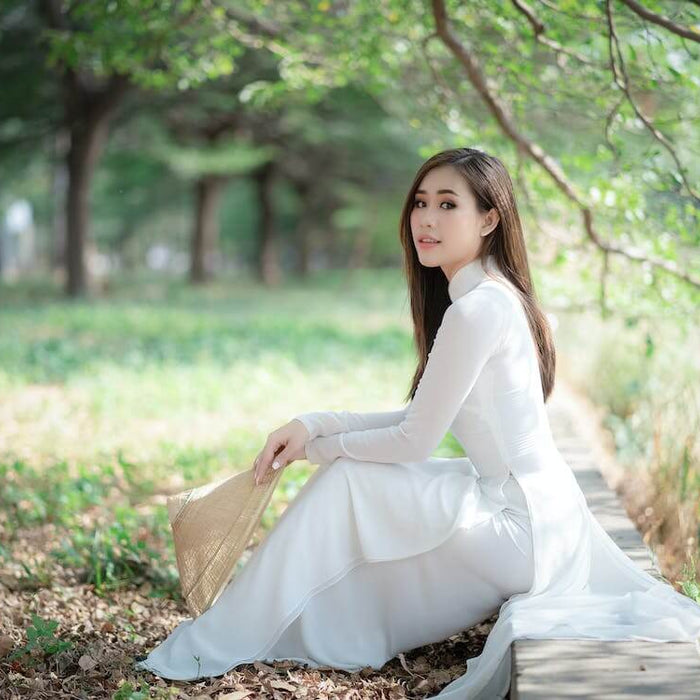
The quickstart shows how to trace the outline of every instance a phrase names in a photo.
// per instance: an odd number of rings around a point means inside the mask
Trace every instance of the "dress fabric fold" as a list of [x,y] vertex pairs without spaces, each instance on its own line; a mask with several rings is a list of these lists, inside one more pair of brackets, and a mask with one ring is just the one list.
[[[505,697],[510,686],[510,644],[517,639],[631,639],[696,643],[700,636],[700,605],[641,569],[617,547],[592,514],[571,469],[555,446],[546,413],[535,347],[519,297],[491,257],[462,266],[449,282],[450,305],[437,332],[425,370],[411,402],[401,410],[370,413],[320,411],[296,416],[309,430],[306,457],[318,466],[279,519],[212,606],[197,618],[184,620],[136,667],[170,679],[187,680],[220,675],[240,664],[289,658],[312,667],[329,666],[350,671],[381,667],[400,652],[443,640],[499,612],[481,654],[467,660],[467,670],[433,697],[485,700]],[[443,458],[430,456],[448,430],[463,447],[465,457]]]

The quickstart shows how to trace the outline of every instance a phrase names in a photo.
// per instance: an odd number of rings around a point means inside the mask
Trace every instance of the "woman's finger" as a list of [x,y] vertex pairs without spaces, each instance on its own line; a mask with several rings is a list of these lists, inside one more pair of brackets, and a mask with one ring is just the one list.
[[262,452],[256,469],[256,484],[259,484],[270,467],[274,457],[277,451],[283,449],[285,443],[278,438],[271,436],[268,439]]
[[279,439],[274,436],[274,434],[270,434],[262,450],[258,466],[260,477],[262,477],[269,467],[275,452],[279,444]]
[[287,465],[288,459],[288,452],[286,446],[276,454],[271,465],[271,469],[277,470]]
[[258,473],[260,477],[267,471],[272,460],[272,457],[274,453],[274,448],[270,445],[266,444],[266,445],[262,452],[258,465]]

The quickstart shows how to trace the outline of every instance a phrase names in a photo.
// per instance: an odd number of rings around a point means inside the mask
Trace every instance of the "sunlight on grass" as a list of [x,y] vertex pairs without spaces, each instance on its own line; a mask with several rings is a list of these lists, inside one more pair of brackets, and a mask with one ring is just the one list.
[[[382,410],[400,406],[412,372],[414,359],[409,320],[401,301],[405,293],[399,273],[394,271],[390,285],[385,278],[373,288],[364,277],[353,284],[344,274],[319,287],[272,291],[251,286],[231,287],[225,296],[221,287],[209,304],[191,303],[204,292],[179,288],[173,300],[135,302],[120,300],[73,304],[11,305],[0,311],[0,385],[4,389],[0,404],[0,453],[17,456],[38,465],[50,458],[91,460],[121,451],[131,460],[144,464],[148,476],[157,478],[176,450],[213,452],[246,469],[269,432],[302,411],[329,409]],[[210,469],[197,471],[197,476],[206,476]]]

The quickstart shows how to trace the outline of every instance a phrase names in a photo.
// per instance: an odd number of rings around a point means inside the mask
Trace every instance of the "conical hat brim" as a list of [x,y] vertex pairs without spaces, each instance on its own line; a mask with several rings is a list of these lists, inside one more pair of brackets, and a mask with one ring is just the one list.
[[183,597],[192,615],[196,618],[213,604],[233,575],[236,563],[245,549],[260,521],[282,473],[282,469],[268,471],[265,482],[255,486],[255,468],[234,475],[169,497],[167,503]]

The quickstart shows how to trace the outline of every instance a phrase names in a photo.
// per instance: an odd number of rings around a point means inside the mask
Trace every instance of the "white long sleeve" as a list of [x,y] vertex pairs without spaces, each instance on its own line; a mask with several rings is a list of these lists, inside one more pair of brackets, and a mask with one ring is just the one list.
[[310,439],[305,446],[307,458],[311,463],[324,464],[343,456],[363,461],[394,462],[423,460],[428,458],[444,437],[486,363],[501,347],[512,311],[502,291],[494,287],[482,286],[455,300],[446,310],[432,346],[424,372],[404,418],[396,425],[334,434]]
[[391,426],[400,423],[405,417],[408,409],[408,405],[401,409],[393,411],[377,412],[322,411],[299,414],[293,418],[299,421],[309,430],[309,440],[322,436],[327,436],[343,432],[358,431]]

